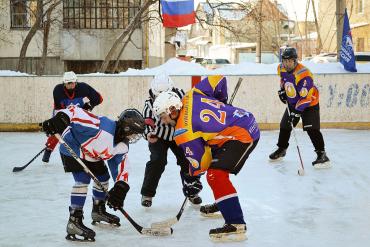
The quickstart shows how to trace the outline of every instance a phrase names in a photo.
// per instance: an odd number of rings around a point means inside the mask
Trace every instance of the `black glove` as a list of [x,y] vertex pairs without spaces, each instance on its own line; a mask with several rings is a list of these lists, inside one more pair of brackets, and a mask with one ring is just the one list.
[[282,103],[286,104],[287,102],[287,97],[286,93],[284,89],[282,89],[278,91],[279,99],[280,99]]
[[299,121],[301,116],[301,113],[297,111],[293,110],[291,110],[290,115],[288,120],[290,124],[291,123],[292,123],[294,127],[298,124]]
[[185,175],[181,174],[182,178],[183,186],[183,192],[186,197],[192,197],[196,195],[201,191],[203,187],[201,182],[200,181],[200,176],[195,176]]
[[82,106],[82,110],[83,109],[87,111],[92,111],[93,108],[90,103],[86,103]]
[[70,122],[68,115],[63,112],[58,112],[54,117],[39,124],[42,126],[42,131],[46,133],[49,137],[49,135],[53,135],[57,133],[60,134],[62,134],[65,129],[69,126]]
[[128,192],[130,188],[128,184],[126,182],[122,181],[117,181],[114,185],[114,187],[108,192],[107,205],[115,210],[116,210],[123,207],[123,203],[127,193]]

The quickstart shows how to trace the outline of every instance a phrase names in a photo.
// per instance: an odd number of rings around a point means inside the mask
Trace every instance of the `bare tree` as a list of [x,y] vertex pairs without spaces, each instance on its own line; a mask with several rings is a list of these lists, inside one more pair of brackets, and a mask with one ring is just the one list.
[[[145,13],[150,6],[156,2],[158,1],[156,0],[146,0],[135,15],[128,25],[123,31],[122,33],[116,40],[109,51],[104,60],[101,66],[99,71],[104,73],[105,72],[106,72],[109,65],[112,60],[114,60],[113,56],[117,53],[117,51],[125,38],[133,31],[131,30],[135,30],[138,25],[138,23],[141,23],[141,19],[144,12]],[[130,42],[127,39],[126,42]]]
[[42,22],[43,8],[43,1],[41,0],[37,0],[37,7],[35,12],[29,9],[31,12],[35,17],[35,21],[28,33],[22,45],[19,57],[18,65],[17,66],[17,70],[23,72],[24,68],[24,64],[27,50],[30,43],[37,31],[40,27]]
[[51,3],[47,8],[45,12],[45,20],[43,28],[43,39],[42,54],[37,71],[37,75],[41,75],[44,73],[47,55],[48,51],[49,37],[50,30],[52,23],[57,21],[57,19],[53,19],[52,16],[53,11],[57,8],[58,5],[62,3],[62,0],[58,0],[51,2]]
[[[43,73],[44,69],[45,61],[47,53],[48,42],[48,38],[50,29],[50,26],[52,21],[51,17],[53,10],[55,10],[58,5],[62,3],[62,0],[51,0],[45,1],[41,0],[37,0],[36,12],[29,8],[27,8],[31,15],[35,17],[35,21],[27,34],[25,39],[23,42],[20,53],[17,68],[18,71],[24,71],[24,67],[25,59],[28,47],[33,38],[39,29],[44,25],[44,34],[43,43],[42,60],[41,58],[42,63],[38,70],[37,74]],[[45,24],[43,22],[44,18],[46,18]]]

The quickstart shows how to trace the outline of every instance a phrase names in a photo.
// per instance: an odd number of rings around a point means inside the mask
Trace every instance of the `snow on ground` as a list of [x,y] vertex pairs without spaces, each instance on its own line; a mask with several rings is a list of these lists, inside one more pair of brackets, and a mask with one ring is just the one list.
[[[31,164],[25,170],[15,174],[11,172],[14,166],[21,166],[28,162],[42,147],[46,139],[42,133],[0,133],[0,154],[2,158],[0,176],[1,185],[0,222],[0,246],[12,247],[23,246],[102,246],[117,247],[128,246],[132,247],[141,246],[161,247],[168,246],[206,246],[310,247],[314,246],[337,247],[357,247],[368,246],[370,239],[370,168],[369,164],[370,152],[370,131],[330,130],[323,130],[328,154],[334,165],[333,169],[316,171],[310,165],[315,156],[312,146],[306,134],[299,130],[298,137],[306,169],[306,175],[301,177],[296,174],[299,162],[293,141],[284,162],[271,164],[266,157],[273,151],[278,135],[277,131],[262,132],[262,137],[257,147],[238,176],[230,176],[238,192],[248,227],[248,240],[242,243],[214,244],[208,238],[209,228],[222,226],[222,219],[205,219],[200,216],[197,208],[188,205],[183,216],[175,226],[173,235],[166,237],[151,237],[139,235],[123,216],[119,214],[122,224],[120,228],[101,227],[91,226],[91,191],[85,205],[85,224],[95,230],[97,234],[95,243],[71,243],[64,239],[68,215],[69,195],[73,181],[71,174],[64,174],[58,152],[53,152],[50,164],[43,165],[40,157]],[[146,142],[142,140],[131,147],[130,155],[131,163],[131,171],[129,180],[131,188],[125,201],[125,208],[136,221],[144,226],[149,226],[152,222],[167,219],[175,216],[183,200],[179,170],[171,153],[169,163],[160,183],[152,208],[144,209],[140,204],[140,191],[146,162],[149,155]],[[203,176],[204,190],[200,193],[205,203],[212,203],[212,194]]]
[[29,74],[20,72],[18,71],[4,70],[0,70],[0,76],[30,76]]
[[[278,64],[259,64],[247,62],[244,63],[228,65],[214,70],[209,70],[197,63],[183,61],[176,58],[172,58],[162,65],[153,68],[141,69],[129,69],[125,72],[122,72],[118,74],[112,74],[96,73],[86,74],[89,76],[153,76],[160,73],[166,73],[170,75],[188,76],[193,75],[213,75],[217,74],[226,75],[251,75],[276,74]],[[351,73],[343,69],[343,65],[339,63],[315,63],[306,61],[302,63],[307,66],[314,74],[328,74],[347,73]],[[357,64],[358,73],[370,73],[370,63],[366,63],[364,64]],[[0,76],[23,76],[28,74],[6,70],[0,71]]]

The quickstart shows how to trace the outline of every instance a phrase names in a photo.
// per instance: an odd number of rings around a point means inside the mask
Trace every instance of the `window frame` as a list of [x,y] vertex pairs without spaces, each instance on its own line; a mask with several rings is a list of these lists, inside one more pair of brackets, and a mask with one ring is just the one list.
[[[20,30],[25,29],[30,29],[34,24],[36,19],[35,14],[35,12],[31,12],[30,8],[31,4],[34,4],[34,10],[32,10],[33,11],[37,11],[37,0],[11,0],[9,1],[10,15],[10,29]],[[18,3],[20,3],[24,5],[24,12],[15,12],[15,11],[16,6],[14,5]],[[22,21],[23,23],[16,25],[14,16],[16,16],[17,15],[21,16],[23,15],[24,17]],[[42,21],[41,23],[39,28],[43,27],[42,26]]]
[[63,0],[63,28],[66,29],[124,29],[129,23],[141,6],[141,0]]

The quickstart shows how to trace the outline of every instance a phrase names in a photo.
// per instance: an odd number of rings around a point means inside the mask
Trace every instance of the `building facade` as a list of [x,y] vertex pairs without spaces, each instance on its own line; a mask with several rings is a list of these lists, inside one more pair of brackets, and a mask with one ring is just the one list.
[[[42,53],[44,30],[46,21],[51,19],[51,27],[49,32],[45,74],[60,74],[64,71],[72,70],[78,73],[88,73],[97,72],[113,44],[134,17],[141,5],[141,0],[53,0],[49,1],[31,0],[1,0],[0,5],[1,12],[0,19],[0,70],[16,70],[21,47],[31,28],[35,23],[38,11],[37,4],[49,2],[42,6],[42,21],[27,49],[24,72],[35,73]],[[120,56],[117,71],[122,71],[128,68],[140,68],[149,64],[149,45],[156,45],[161,42],[160,37],[148,35],[149,30],[140,25],[132,34],[128,43]],[[51,2],[55,4],[49,19],[47,19],[47,13],[51,6]],[[106,72],[112,72],[113,62],[110,66]],[[148,43],[148,39],[152,39],[152,43]],[[125,44],[119,44],[122,48]]]

